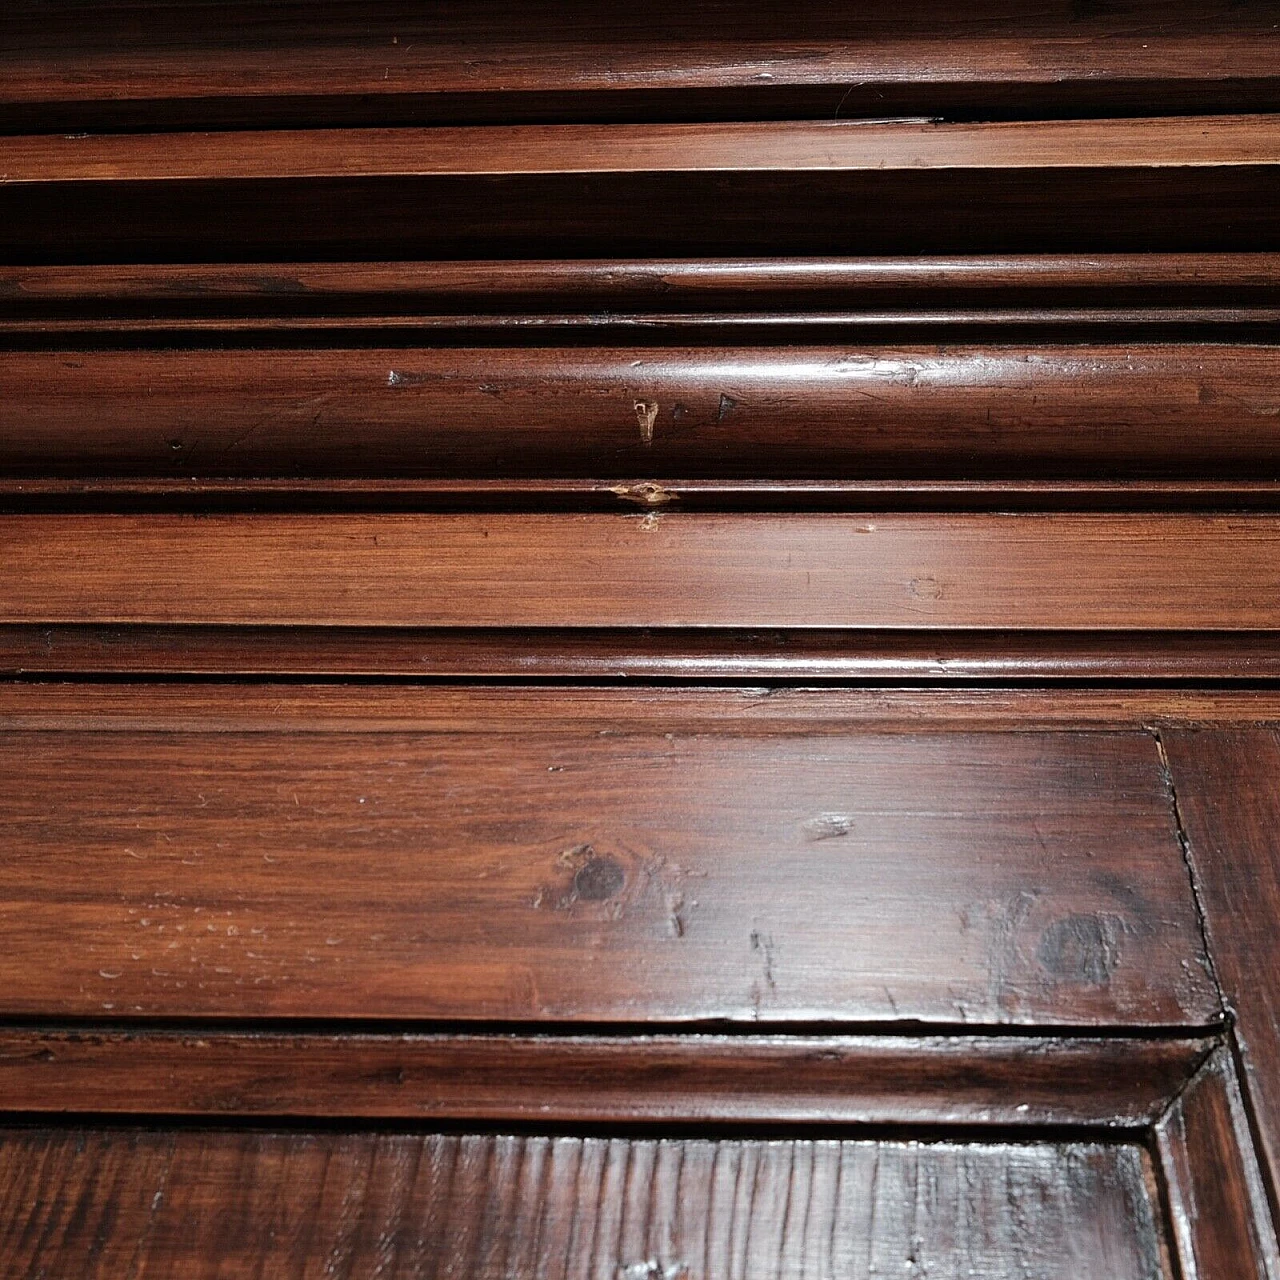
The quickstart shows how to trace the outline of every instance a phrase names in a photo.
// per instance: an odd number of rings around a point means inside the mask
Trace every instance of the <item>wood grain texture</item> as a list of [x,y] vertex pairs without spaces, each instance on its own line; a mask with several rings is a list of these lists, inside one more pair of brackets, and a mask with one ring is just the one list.
[[628,311],[738,311],[887,304],[935,307],[940,302],[982,304],[1060,300],[1115,304],[1117,300],[1184,305],[1274,300],[1280,295],[1280,254],[1181,254],[1035,255],[961,257],[578,260],[149,264],[62,266],[7,266],[0,268],[0,314],[38,314],[40,308],[59,305],[86,312],[144,304],[148,312],[208,313],[219,307],[280,316],[324,307],[363,314],[404,311],[483,313],[504,306],[530,313],[584,306],[606,309],[600,320]]
[[550,478],[368,477],[70,476],[25,476],[0,474],[0,502],[6,512],[166,511],[172,513],[319,511],[327,512],[548,511],[706,511],[939,512],[1214,511],[1273,511],[1280,507],[1280,481],[1267,479],[1209,480],[1000,479],[983,481],[908,479],[734,479]]
[[377,1033],[359,1029],[338,1033],[216,1029],[207,1024],[189,1030],[11,1027],[0,1031],[0,1087],[9,1112],[141,1115],[393,1118],[556,1124],[814,1124],[1076,1126],[1132,1131],[1158,1120],[1211,1050],[1213,1041],[1181,1039],[1027,1039],[1013,1036],[603,1035]]
[[955,683],[981,681],[1247,682],[1272,684],[1280,678],[1280,636],[1276,633],[884,631],[599,630],[423,629],[408,628],[16,625],[0,625],[0,672],[19,676],[147,675],[365,677],[550,680],[587,680],[604,683],[653,680]]
[[1280,1272],[1280,1255],[1229,1050],[1219,1048],[1155,1127],[1153,1144],[1159,1157],[1169,1203],[1172,1234],[1176,1242],[1184,1276],[1197,1280],[1255,1277],[1266,1280]]
[[1280,124],[1270,115],[1202,117],[1192,121],[1165,118],[955,124],[843,121],[615,125],[503,126],[464,128],[213,132],[176,135],[105,134],[10,137],[0,141],[0,170],[7,185],[335,178],[725,172],[752,170],[884,171],[930,169],[1153,169],[1280,165]]
[[1272,115],[1140,120],[920,125],[825,122],[507,126],[411,130],[250,131],[238,133],[41,135],[0,140],[0,259],[13,263],[405,258],[932,254],[1055,252],[1219,252],[1280,250],[1280,137]]
[[645,515],[211,516],[0,516],[0,622],[11,623],[527,627],[815,627],[1044,630],[1274,630],[1280,626],[1280,521],[1269,515],[954,515],[943,524],[927,515],[742,515],[652,514]]
[[277,732],[194,732],[172,719],[157,732],[8,732],[0,742],[8,866],[0,898],[2,1012],[26,1015],[187,1015],[605,1022],[896,1022],[1125,1026],[1207,1025],[1218,1018],[1161,762],[1149,734],[858,734],[686,724],[674,703],[657,723],[630,722],[624,693],[597,727],[572,728],[507,714],[496,732],[323,732],[319,716],[287,733],[281,704],[267,712]]
[[1280,775],[1280,737],[1273,728],[1238,726],[1210,732],[1164,732],[1161,739],[1168,759],[1219,980],[1229,1008],[1233,1011],[1245,1075],[1244,1086],[1256,1117],[1258,1141],[1273,1198],[1280,1183],[1280,1014],[1277,987],[1270,979],[1276,964],[1276,905],[1280,898],[1280,802],[1277,798],[1277,779]]
[[1147,1156],[1137,1145],[874,1142],[851,1140],[749,1140],[255,1133],[10,1129],[0,1137],[0,1250],[18,1274],[241,1276],[411,1276],[430,1275],[644,1278],[897,1274],[909,1269],[950,1280],[1107,1276],[1109,1280],[1164,1280],[1161,1225],[1147,1183]]
[[15,351],[0,353],[0,469],[15,475],[305,476],[550,477],[866,478],[1165,477],[1258,479],[1276,471],[1280,346],[1141,343],[1081,346],[516,347],[213,350]]
[[321,24],[306,4],[104,4],[88,10],[65,3],[36,5],[16,0],[4,13],[0,121],[7,128],[141,127],[198,125],[536,119],[741,118],[788,115],[1057,114],[1269,108],[1276,98],[1274,31],[1265,8],[1202,1],[1180,4],[1175,12],[1146,0],[1085,9],[1059,0],[1029,9],[1006,3],[969,3],[962,14],[932,0],[875,10],[830,4],[703,3],[693,8],[659,0],[634,13],[603,13],[587,3],[430,5],[329,3]]
[[105,734],[145,732],[249,733],[312,732],[502,735],[514,724],[533,723],[551,732],[608,736],[625,727],[644,732],[668,732],[673,721],[699,733],[745,732],[764,737],[823,737],[871,730],[879,734],[1116,730],[1228,728],[1243,723],[1280,725],[1280,696],[1270,688],[1136,687],[1132,688],[1001,686],[805,688],[784,685],[646,686],[431,684],[367,682],[104,682],[72,680],[16,681],[0,681],[0,729]]

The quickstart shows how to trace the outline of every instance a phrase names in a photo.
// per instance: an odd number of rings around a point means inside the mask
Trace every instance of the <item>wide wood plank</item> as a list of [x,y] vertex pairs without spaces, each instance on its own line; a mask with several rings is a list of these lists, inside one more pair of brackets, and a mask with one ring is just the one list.
[[646,515],[108,516],[0,516],[0,622],[548,627],[684,626],[1176,630],[1273,630],[1280,626],[1280,520],[1271,515],[955,515],[942,522],[927,515],[734,516],[650,513]]
[[671,477],[953,478],[1175,476],[1255,479],[1276,467],[1280,346],[1140,343],[1125,345],[591,347],[194,350],[0,352],[0,469],[16,475],[300,476],[405,477],[577,476],[661,479]]
[[[1146,734],[887,734],[764,730],[680,719],[632,720],[621,692],[604,720],[576,728],[508,711],[491,730],[322,733],[316,717],[296,732],[199,732],[173,718],[157,732],[12,731],[0,738],[7,872],[0,890],[0,1012],[27,1015],[182,1015],[668,1022],[696,1020],[1199,1026],[1218,1016],[1155,740]],[[241,694],[228,688],[223,702],[235,716]]]
[[17,1274],[98,1277],[382,1276],[461,1275],[487,1280],[516,1275],[609,1280],[900,1274],[906,1266],[940,1280],[1008,1280],[1031,1273],[1046,1280],[1166,1280],[1162,1227],[1143,1148],[1083,1142],[1029,1145],[821,1139],[776,1140],[243,1132],[11,1129],[0,1133],[0,1251]]

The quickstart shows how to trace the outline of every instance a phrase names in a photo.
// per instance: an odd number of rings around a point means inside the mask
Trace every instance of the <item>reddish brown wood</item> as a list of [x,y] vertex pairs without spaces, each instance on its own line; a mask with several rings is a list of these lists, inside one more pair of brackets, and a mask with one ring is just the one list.
[[1223,994],[1236,1019],[1236,1033],[1245,1070],[1245,1080],[1273,1198],[1280,1183],[1280,1043],[1276,985],[1270,980],[1276,964],[1276,905],[1280,900],[1280,843],[1276,843],[1280,812],[1276,783],[1280,772],[1280,738],[1273,728],[1239,726],[1212,732],[1164,732],[1163,738],[1210,941]]
[[1085,9],[1060,0],[1030,9],[1005,2],[968,3],[962,12],[933,0],[885,9],[829,4],[702,3],[695,7],[657,0],[632,13],[605,12],[587,3],[418,5],[327,3],[322,19],[306,4],[99,4],[92,7],[14,0],[4,13],[0,122],[16,127],[53,128],[244,124],[512,119],[742,118],[796,114],[852,116],[910,114],[1028,115],[1269,108],[1277,101],[1273,28],[1266,8],[1203,1],[1163,7],[1148,0]]
[[0,624],[0,672],[25,676],[102,674],[464,678],[542,680],[583,679],[605,682],[664,679],[780,681],[865,681],[918,682],[1099,680],[1136,682],[1280,680],[1280,636],[1275,633],[1009,632],[651,630],[510,630],[310,627],[94,626]]
[[1229,1052],[1220,1048],[1155,1127],[1155,1143],[1168,1196],[1171,1224],[1184,1275],[1213,1280],[1230,1277],[1272,1277],[1280,1267],[1280,1256]]
[[781,1140],[381,1134],[12,1129],[0,1135],[0,1250],[20,1274],[243,1276],[326,1273],[332,1276],[455,1274],[495,1279],[515,1274],[560,1277],[798,1276],[804,1274],[873,1274],[902,1270],[904,1257],[931,1275],[1013,1278],[1030,1266],[1049,1280],[1095,1274],[1114,1280],[1160,1280],[1162,1231],[1148,1183],[1148,1157],[1139,1145],[1083,1142],[1018,1145],[822,1139]]
[[630,479],[598,480],[530,477],[465,479],[442,477],[411,478],[108,476],[0,476],[0,499],[7,511],[291,511],[616,511],[841,511],[857,513],[919,511],[1068,511],[1275,510],[1280,504],[1280,482],[1263,479],[1096,480],[1008,479],[982,481],[887,479],[876,480]]
[[1194,124],[1163,118],[958,124],[815,121],[538,125],[141,134],[31,135],[0,140],[0,255],[10,263],[92,261],[706,255],[1277,250],[1280,246],[1280,134],[1271,115],[1200,117]]
[[620,716],[639,729],[662,733],[676,722],[700,733],[748,731],[751,735],[817,738],[832,734],[1070,730],[1075,732],[1240,726],[1241,722],[1280,724],[1280,695],[1272,688],[1136,687],[1131,688],[998,686],[812,688],[762,685],[720,687],[620,685],[615,687],[388,683],[127,682],[0,681],[0,729],[108,733],[191,731],[201,733],[319,732],[503,734],[514,724],[533,723],[552,731],[607,736],[617,730]]
[[[0,997],[7,1014],[367,1017],[656,1022],[699,1020],[1195,1026],[1217,1018],[1163,771],[1150,735],[873,735],[687,724],[678,712],[651,725],[628,720],[629,695],[617,695],[603,731],[507,717],[499,732],[321,732],[318,716],[301,732],[193,733],[173,719],[159,732],[8,732],[0,743],[9,862],[0,900]],[[240,694],[229,689],[222,705],[236,715]]]
[[804,627],[1182,630],[1280,629],[1280,525],[1274,516],[955,515],[942,524],[927,515],[721,517],[654,513],[646,515],[219,516],[215,517],[0,516],[0,621],[12,623],[601,627]]
[[1189,1039],[1025,1039],[1009,1036],[806,1036],[802,1035],[482,1036],[427,1034],[232,1032],[205,1027],[187,1031],[83,1029],[11,1028],[0,1033],[0,1083],[9,1111],[66,1113],[436,1118],[491,1123],[744,1123],[1083,1126],[1131,1130],[1155,1122],[1200,1064],[1212,1045]]
[[264,475],[478,477],[482,476],[705,477],[925,478],[1177,476],[1257,480],[1275,471],[1280,346],[1138,344],[1129,346],[672,348],[643,347],[196,351],[17,351],[0,354],[0,469],[20,474]]
[[927,169],[1090,169],[1231,167],[1280,165],[1280,124],[1268,115],[1205,117],[1192,124],[1177,119],[1081,120],[967,124],[844,121],[614,125],[509,126],[465,128],[215,132],[168,135],[101,134],[10,137],[0,147],[6,184],[340,178],[731,171],[885,171]]
[[1280,254],[1135,254],[1101,255],[992,255],[977,257],[819,258],[486,261],[213,263],[0,267],[0,309],[29,314],[57,304],[83,312],[145,304],[149,311],[206,314],[218,306],[288,316],[325,306],[345,314],[488,313],[504,306],[530,314],[591,305],[593,317],[603,323],[626,313],[783,310],[885,305],[930,309],[965,301],[971,305],[1058,304],[1235,305],[1275,301],[1280,290]]

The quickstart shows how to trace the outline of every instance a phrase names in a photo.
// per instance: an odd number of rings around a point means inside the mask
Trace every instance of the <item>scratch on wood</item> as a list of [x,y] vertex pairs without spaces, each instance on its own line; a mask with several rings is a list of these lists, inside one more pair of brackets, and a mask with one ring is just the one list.
[[640,400],[636,400],[633,406],[640,430],[642,442],[647,445],[651,445],[654,437],[654,429],[659,410],[659,403]]

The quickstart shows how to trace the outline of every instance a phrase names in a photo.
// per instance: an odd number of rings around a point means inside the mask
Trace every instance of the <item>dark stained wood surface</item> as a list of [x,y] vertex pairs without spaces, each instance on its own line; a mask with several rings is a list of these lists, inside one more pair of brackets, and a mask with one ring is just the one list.
[[409,1276],[650,1278],[825,1275],[924,1274],[944,1280],[1010,1280],[1030,1274],[1048,1279],[1164,1280],[1162,1234],[1145,1151],[1138,1145],[1079,1142],[1034,1145],[820,1139],[779,1140],[183,1131],[9,1129],[0,1134],[0,1250],[16,1274],[87,1276]]
[[1171,1227],[1185,1275],[1208,1278],[1249,1277],[1265,1280],[1280,1271],[1280,1256],[1229,1050],[1218,1049],[1154,1128],[1154,1141],[1168,1198]]
[[1280,507],[1280,481],[1263,478],[1218,480],[1190,477],[1174,480],[1037,479],[945,480],[913,479],[682,479],[588,478],[328,477],[30,476],[0,474],[0,502],[6,512],[158,511],[196,513],[243,511],[408,512],[439,511],[744,511],[901,512],[1232,511],[1273,511]]
[[0,160],[6,185],[81,183],[315,179],[319,178],[728,172],[749,170],[884,171],[927,169],[1037,170],[1272,166],[1280,164],[1280,122],[1270,115],[1203,117],[1192,124],[1180,119],[1080,120],[964,124],[921,122],[841,121],[673,124],[449,127],[350,130],[209,132],[174,135],[105,134],[11,137],[0,140]]
[[970,685],[944,687],[878,686],[817,688],[762,684],[724,686],[620,684],[614,686],[407,682],[157,682],[57,680],[0,680],[0,729],[77,733],[196,732],[201,734],[307,732],[502,734],[524,722],[552,731],[609,737],[624,723],[642,732],[669,732],[673,721],[699,733],[745,732],[765,737],[820,737],[860,733],[895,734],[1054,730],[1150,733],[1161,728],[1225,728],[1245,722],[1280,724],[1280,691],[1272,687],[1136,686],[1116,688],[1069,685],[1055,688]]
[[46,351],[0,352],[0,469],[15,475],[324,476],[721,478],[770,476],[832,479],[887,476],[977,479],[983,476],[1265,478],[1280,471],[1276,434],[1280,346],[1142,343],[1104,346],[973,346],[603,347]]
[[[157,732],[8,732],[0,742],[8,864],[0,901],[2,1010],[9,1014],[273,1016],[668,1022],[695,1020],[1155,1026],[1211,1024],[1217,1016],[1162,765],[1149,734],[855,734],[699,723],[670,704],[666,720],[633,722],[621,693],[597,728],[564,726],[507,713],[497,731],[323,732],[320,716],[293,733],[272,706],[279,732],[199,732],[173,718]],[[240,694],[229,688],[222,706],[239,715]]]
[[1158,1120],[1211,1051],[1213,1041],[1169,1038],[1040,1038],[1032,1044],[1020,1036],[729,1035],[687,1034],[595,1035],[403,1033],[227,1030],[204,1025],[184,1031],[79,1025],[74,1030],[15,1026],[0,1031],[0,1088],[9,1112],[139,1115],[405,1118],[498,1123],[859,1124],[1062,1126],[1135,1130]]
[[1136,299],[1148,305],[1274,302],[1280,294],[1280,255],[1264,253],[1180,254],[1136,253],[1103,255],[991,255],[975,257],[819,258],[361,262],[318,262],[16,266],[0,267],[0,313],[36,314],[57,304],[84,313],[145,303],[149,312],[208,313],[217,305],[276,316],[329,306],[353,314],[409,312],[485,313],[503,305],[534,313],[586,305],[602,324],[633,308],[637,312],[751,311],[880,304],[931,310],[963,300],[972,305],[1058,300],[1105,306]]
[[1267,7],[1198,0],[1169,6],[1142,0],[1086,8],[1060,0],[1030,8],[1001,0],[967,4],[962,12],[932,0],[885,8],[828,4],[701,3],[695,7],[654,0],[641,11],[605,12],[588,3],[413,5],[402,3],[327,3],[322,20],[304,3],[98,4],[92,7],[14,0],[3,15],[4,76],[0,80],[0,126],[57,129],[194,125],[540,119],[747,118],[759,116],[1026,115],[1270,109],[1277,99],[1274,30]]
[[1224,997],[1236,1020],[1236,1033],[1245,1070],[1245,1089],[1250,1099],[1273,1197],[1280,1182],[1280,1005],[1273,977],[1278,960],[1276,913],[1280,895],[1280,736],[1272,727],[1242,726],[1190,733],[1167,730],[1162,735],[1210,941]]
[[365,677],[621,681],[671,680],[960,682],[1015,681],[1238,682],[1272,683],[1280,679],[1280,633],[1138,632],[879,631],[667,629],[555,630],[296,627],[0,625],[0,671],[12,675],[194,675],[358,678]]
[[1275,630],[1280,624],[1280,521],[1270,515],[953,515],[943,523],[927,515],[745,515],[736,517],[652,512],[646,515],[210,516],[0,516],[0,621],[8,623],[85,623],[555,627],[803,627],[1184,630]]
[[561,257],[805,254],[1274,251],[1280,248],[1280,129],[1272,115],[1200,116],[1193,124],[1169,118],[978,123],[814,121],[540,125],[133,134],[40,134],[0,139],[0,256],[10,263],[487,257]]

